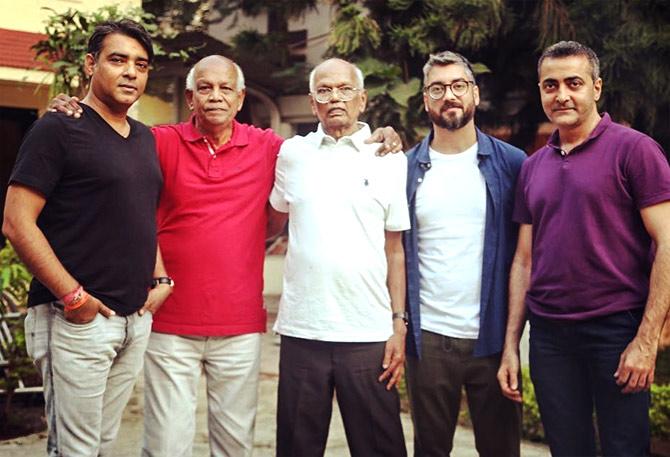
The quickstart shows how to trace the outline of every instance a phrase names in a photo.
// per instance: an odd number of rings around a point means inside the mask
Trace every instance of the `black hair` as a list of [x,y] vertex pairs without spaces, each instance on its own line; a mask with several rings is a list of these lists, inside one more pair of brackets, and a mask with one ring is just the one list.
[[97,59],[102,47],[102,43],[107,36],[113,34],[119,34],[127,36],[134,39],[140,43],[147,53],[150,64],[153,60],[154,56],[152,40],[149,34],[143,26],[137,22],[129,19],[123,19],[118,21],[106,21],[96,26],[93,33],[89,39],[87,52],[91,54]]
[[537,71],[539,76],[542,62],[547,58],[560,58],[574,56],[582,56],[586,57],[591,67],[591,76],[595,82],[599,77],[600,65],[599,60],[595,52],[587,46],[575,41],[561,41],[546,48],[543,52],[538,61]]

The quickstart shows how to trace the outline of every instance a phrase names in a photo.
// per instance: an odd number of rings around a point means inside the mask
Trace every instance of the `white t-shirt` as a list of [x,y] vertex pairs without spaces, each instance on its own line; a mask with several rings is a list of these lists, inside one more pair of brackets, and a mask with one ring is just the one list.
[[283,291],[274,330],[283,335],[315,340],[345,342],[378,342],[387,340],[392,333],[390,298],[386,284],[387,266],[385,251],[385,231],[403,231],[410,227],[405,190],[407,164],[403,154],[389,154],[383,157],[374,156],[379,144],[363,144],[371,134],[368,125],[359,122],[361,128],[351,136],[336,140],[324,134],[322,127],[304,137],[296,136],[283,143],[277,160],[275,184],[269,200],[276,210],[289,213],[289,242],[284,268]]
[[478,147],[477,143],[459,154],[442,154],[430,148],[431,169],[426,172],[422,183],[416,192],[416,205],[420,284],[421,329],[444,335],[459,338],[477,338],[479,330],[479,321],[484,234],[486,213],[486,183],[478,167]]

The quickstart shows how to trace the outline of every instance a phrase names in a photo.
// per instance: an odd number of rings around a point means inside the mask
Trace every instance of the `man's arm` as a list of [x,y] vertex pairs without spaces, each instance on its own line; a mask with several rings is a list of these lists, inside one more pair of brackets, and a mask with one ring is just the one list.
[[266,208],[268,221],[266,231],[266,240],[271,240],[278,236],[283,231],[288,219],[288,213],[280,212],[273,208],[269,202],[268,203]]
[[[28,187],[12,183],[8,188],[5,207],[2,231],[13,246],[19,256],[36,278],[58,298],[63,297],[80,287],[77,280],[68,273],[56,256],[44,234],[37,225],[37,219],[47,200],[38,192]],[[65,312],[66,319],[76,323],[86,323],[93,319],[98,311],[107,317],[116,314],[94,297],[90,297],[84,304],[75,310]]]
[[525,296],[530,284],[530,278],[532,262],[532,225],[522,224],[519,230],[517,247],[511,267],[509,283],[509,300],[508,319],[501,363],[497,376],[503,395],[512,400],[518,402],[522,402],[522,393],[519,387],[518,375],[520,370],[519,343],[525,322],[526,314]]
[[[402,243],[402,232],[385,231],[385,250],[387,262],[387,285],[391,301],[392,312],[405,312],[405,307],[406,282],[404,249]],[[404,372],[405,350],[405,342],[407,329],[403,319],[393,319],[393,335],[386,341],[385,353],[382,365],[384,370],[379,379],[380,383],[388,378],[387,390],[391,390],[400,380]]]
[[662,327],[670,305],[670,200],[662,203],[646,207],[640,211],[646,230],[654,241],[656,246],[656,251],[651,273],[649,294],[642,320],[635,337],[621,355],[618,367],[614,375],[619,386],[623,386],[622,393],[631,393],[649,389],[654,380],[655,364]]
[[[382,143],[375,154],[382,156],[391,153],[397,153],[403,150],[402,139],[391,126],[376,128],[369,138],[365,140],[365,143]],[[78,119],[83,111],[78,102],[81,101],[76,97],[71,97],[61,92],[48,103],[47,110],[51,112],[60,112]]]
[[[147,311],[155,314],[163,303],[172,292],[172,288],[169,284],[159,283],[149,291],[148,297],[143,306],[138,312],[141,316]],[[163,262],[160,246],[157,246],[156,261],[153,276],[155,278],[164,277],[168,277],[168,275]]]

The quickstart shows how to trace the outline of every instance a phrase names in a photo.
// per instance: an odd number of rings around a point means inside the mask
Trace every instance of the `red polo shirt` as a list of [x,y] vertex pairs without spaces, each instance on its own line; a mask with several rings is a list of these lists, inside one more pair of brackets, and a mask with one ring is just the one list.
[[176,283],[173,292],[154,317],[153,331],[183,335],[222,336],[266,331],[266,314],[262,299],[264,246],[267,217],[266,206],[273,182],[276,158],[283,139],[272,131],[234,122],[232,138],[212,154],[202,134],[197,131],[191,119],[190,123],[153,127],[164,184],[158,211],[158,237],[166,269]]

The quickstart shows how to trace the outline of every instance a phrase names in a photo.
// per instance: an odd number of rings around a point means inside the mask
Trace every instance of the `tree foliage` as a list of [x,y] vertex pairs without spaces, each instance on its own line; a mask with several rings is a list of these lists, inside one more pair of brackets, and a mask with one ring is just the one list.
[[[600,57],[604,87],[600,110],[609,112],[615,120],[627,123],[657,139],[666,150],[670,149],[670,61],[670,3],[665,0],[329,0],[337,15],[330,30],[331,46],[327,55],[343,57],[359,63],[366,75],[366,85],[371,95],[367,119],[374,123],[398,126],[410,145],[425,133],[429,125],[421,107],[421,68],[429,53],[447,49],[463,53],[474,63],[483,99],[477,114],[477,123],[484,128],[508,127],[512,144],[529,149],[534,141],[538,124],[546,120],[541,108],[537,87],[536,62],[543,48],[560,40],[575,39],[593,48]],[[167,18],[181,15],[178,24],[195,24],[186,27],[201,26],[243,13],[252,16],[267,12],[269,23],[269,35],[246,32],[236,38],[237,56],[253,55],[260,61],[269,61],[269,73],[282,71],[300,78],[306,74],[291,66],[286,35],[288,19],[298,17],[321,2],[314,0],[145,0],[145,8],[159,17]]]
[[[45,28],[46,38],[32,46],[36,53],[36,59],[45,63],[50,66],[54,73],[54,79],[50,91],[52,95],[62,92],[83,95],[86,90],[86,77],[83,71],[84,59],[87,52],[88,39],[97,25],[105,21],[126,18],[132,19],[142,24],[153,38],[170,38],[174,34],[166,34],[161,31],[155,21],[155,17],[140,8],[120,9],[116,6],[107,6],[91,12],[85,12],[69,9],[63,13],[58,13],[50,8],[46,8],[54,13],[47,21]],[[185,58],[189,55],[187,50],[167,54],[171,58]],[[162,47],[158,42],[154,41],[154,53],[158,56],[166,54]]]
[[[667,150],[670,145],[670,79],[666,77],[670,70],[670,6],[662,0],[501,0],[364,0],[340,0],[335,2],[338,12],[331,34],[332,42],[330,53],[358,62],[364,70],[371,95],[369,117],[372,122],[399,126],[410,144],[427,132],[427,120],[421,111],[420,86],[406,84],[422,78],[421,68],[430,52],[448,49],[462,53],[475,63],[484,98],[478,116],[478,124],[488,128],[507,126],[511,128],[511,141],[528,149],[533,142],[538,123],[546,120],[542,112],[537,91],[536,63],[542,48],[559,40],[574,39],[592,47],[600,57],[605,91],[599,108],[610,113],[615,120],[626,123],[655,137]],[[396,86],[402,86],[402,103],[390,94]]]

